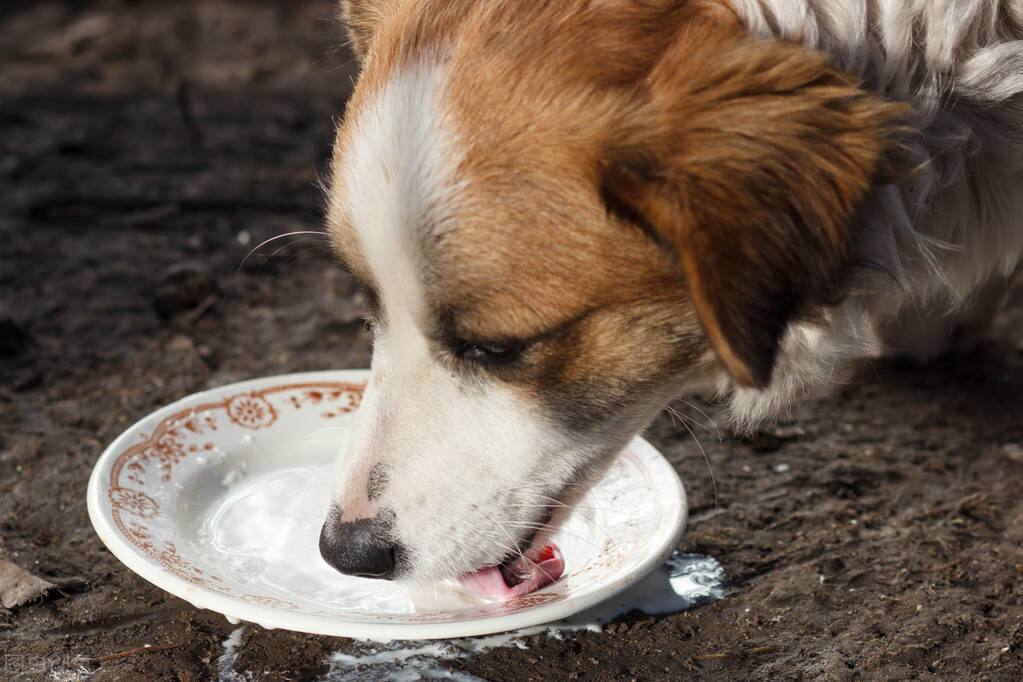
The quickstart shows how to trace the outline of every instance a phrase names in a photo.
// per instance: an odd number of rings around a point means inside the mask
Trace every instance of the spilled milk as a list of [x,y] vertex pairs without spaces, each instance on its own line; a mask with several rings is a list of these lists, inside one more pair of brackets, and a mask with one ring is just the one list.
[[[463,682],[478,682],[479,678],[461,672],[448,670],[445,664],[450,661],[465,659],[494,648],[503,647],[528,649],[528,638],[535,635],[563,639],[581,631],[601,632],[603,625],[617,617],[636,610],[652,615],[680,612],[704,602],[719,599],[724,596],[725,575],[722,566],[712,557],[676,552],[660,568],[625,592],[591,609],[559,622],[482,637],[426,641],[365,642],[330,655],[327,660],[329,671],[319,678],[320,682],[408,682],[421,680],[448,679]],[[232,682],[245,678],[245,674],[234,667],[246,625],[234,630],[224,644],[224,652],[218,661],[220,682]]]

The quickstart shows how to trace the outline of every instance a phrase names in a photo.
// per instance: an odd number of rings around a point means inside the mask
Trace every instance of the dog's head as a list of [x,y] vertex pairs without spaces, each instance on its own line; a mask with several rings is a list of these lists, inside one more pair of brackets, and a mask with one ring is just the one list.
[[811,317],[841,294],[856,209],[887,164],[902,110],[874,98],[802,46],[752,41],[717,3],[552,2],[548,3],[353,0],[344,6],[364,71],[337,136],[327,221],[338,255],[366,289],[375,339],[372,373],[320,545],[326,559],[345,572],[408,578],[448,577],[500,562],[521,547],[569,485],[601,466],[681,390],[713,382],[725,372],[740,386],[768,387],[781,338],[791,321]]

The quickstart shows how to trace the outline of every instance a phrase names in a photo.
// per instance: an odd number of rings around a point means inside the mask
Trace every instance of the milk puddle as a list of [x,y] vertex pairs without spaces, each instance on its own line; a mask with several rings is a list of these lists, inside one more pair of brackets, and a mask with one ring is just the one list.
[[[662,567],[627,591],[593,608],[563,621],[490,636],[432,641],[399,641],[384,643],[357,643],[354,651],[337,652],[328,657],[329,672],[319,678],[320,682],[375,682],[379,681],[410,682],[421,680],[447,679],[462,682],[481,682],[478,677],[446,669],[447,662],[468,658],[496,647],[528,648],[527,637],[540,634],[560,640],[580,631],[602,632],[602,625],[634,609],[652,615],[680,612],[704,602],[724,597],[724,570],[716,560],[708,556],[675,552]],[[233,682],[250,678],[249,674],[234,669],[244,627],[235,630],[224,644],[224,653],[218,660],[220,682]]]

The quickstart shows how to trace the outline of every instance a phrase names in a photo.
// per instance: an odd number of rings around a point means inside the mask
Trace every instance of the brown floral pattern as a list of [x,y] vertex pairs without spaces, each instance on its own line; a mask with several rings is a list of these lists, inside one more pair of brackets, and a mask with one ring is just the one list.
[[140,491],[122,487],[110,487],[108,497],[113,508],[143,518],[155,518],[159,512],[159,505],[151,498]]
[[504,603],[504,608],[515,611],[534,607],[564,598],[564,595],[556,592],[545,591],[541,591],[517,597]]
[[268,596],[236,594],[224,585],[219,577],[209,575],[182,556],[174,543],[159,544],[145,524],[130,519],[158,520],[163,513],[158,502],[143,491],[151,465],[155,465],[162,481],[170,481],[174,467],[193,454],[216,449],[213,442],[195,442],[196,437],[218,429],[218,417],[226,417],[228,421],[247,429],[263,428],[274,423],[279,415],[268,397],[283,393],[289,398],[284,402],[300,410],[304,404],[334,403],[334,410],[350,412],[358,407],[364,387],[362,383],[326,382],[320,383],[273,386],[259,391],[247,392],[178,412],[162,420],[151,431],[140,434],[140,442],[127,448],[115,457],[107,494],[114,523],[123,536],[146,556],[177,577],[208,590],[260,605],[291,609],[298,608],[294,603]]
[[235,423],[248,429],[259,429],[272,425],[276,420],[277,414],[270,402],[257,394],[253,394],[237,396],[229,399],[226,406],[227,416]]
[[[181,555],[173,542],[159,543],[145,523],[161,518],[163,512],[158,502],[143,491],[153,465],[163,481],[169,481],[176,466],[193,454],[216,449],[213,442],[197,442],[197,437],[218,429],[218,420],[222,418],[245,429],[264,429],[278,420],[280,409],[289,407],[294,410],[319,409],[317,417],[331,419],[359,409],[365,385],[361,383],[333,382],[317,382],[306,384],[287,384],[239,394],[178,412],[162,420],[149,432],[140,435],[140,441],[119,453],[115,458],[109,481],[108,496],[114,524],[132,545],[171,574],[195,586],[251,604],[279,609],[298,610],[299,605],[274,596],[238,593],[215,575],[210,575]],[[440,610],[413,615],[338,613],[321,610],[320,615],[343,616],[347,618],[394,622],[435,622],[464,620],[464,612]],[[484,609],[502,615],[566,599],[567,595],[555,585],[551,588]],[[604,556],[597,563],[617,564],[614,558]],[[575,576],[593,570],[595,566],[587,566],[575,572]]]
[[163,549],[156,553],[155,558],[168,572],[190,583],[223,593],[224,589],[214,583],[222,582],[219,577],[209,575],[180,555],[174,543],[167,543]]
[[274,608],[280,608],[294,610],[299,608],[296,604],[290,601],[271,596],[263,595],[242,594],[240,598],[244,601],[254,604]]
[[290,397],[290,401],[296,409],[302,409],[303,405],[326,406],[331,406],[320,415],[325,418],[333,418],[347,414],[355,410],[360,406],[363,393],[362,391],[356,392],[334,389],[328,390],[311,389]]
[[205,412],[199,417],[194,410],[182,415],[177,415],[173,418],[162,423],[154,435],[142,434],[144,445],[139,451],[133,453],[131,461],[126,465],[129,470],[128,480],[143,485],[142,475],[151,461],[156,459],[162,472],[162,480],[170,481],[172,469],[189,455],[202,449],[209,450],[214,447],[212,443],[206,443],[201,447],[197,444],[184,445],[184,439],[218,429],[216,421],[211,413]]

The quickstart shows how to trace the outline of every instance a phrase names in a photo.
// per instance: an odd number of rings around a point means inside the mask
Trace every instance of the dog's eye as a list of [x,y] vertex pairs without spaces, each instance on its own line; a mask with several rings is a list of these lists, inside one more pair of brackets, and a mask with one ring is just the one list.
[[518,358],[522,351],[522,345],[514,342],[496,343],[466,342],[458,342],[456,346],[456,355],[459,359],[469,362],[487,365],[508,363]]

